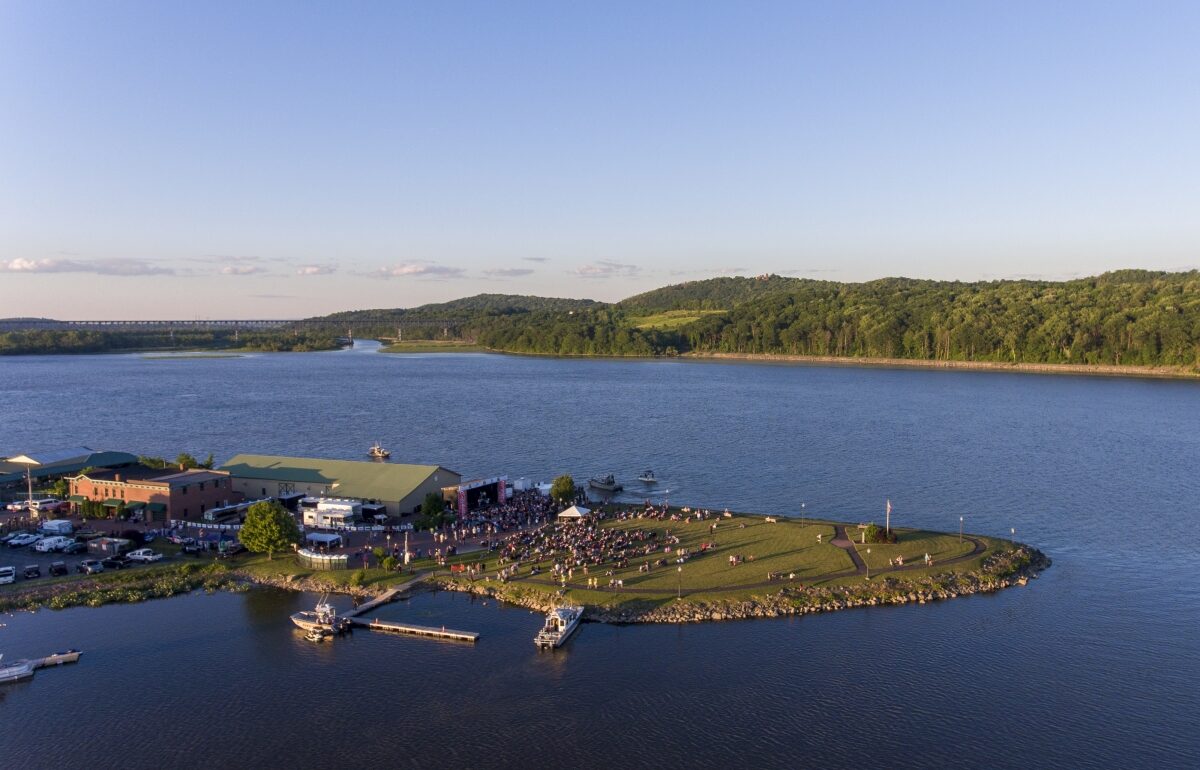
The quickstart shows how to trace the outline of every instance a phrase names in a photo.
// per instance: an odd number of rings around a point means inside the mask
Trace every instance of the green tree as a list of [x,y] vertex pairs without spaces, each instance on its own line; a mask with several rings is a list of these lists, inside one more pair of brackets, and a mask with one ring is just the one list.
[[433,529],[445,523],[450,516],[447,511],[442,497],[437,493],[431,492],[426,495],[421,505],[421,518],[419,523],[421,528]]
[[214,455],[210,452],[205,460],[199,467],[207,469],[212,469],[215,464],[215,460]]
[[64,478],[59,478],[50,487],[51,494],[55,497],[61,500],[65,500],[69,494],[69,482]]
[[168,464],[166,460],[160,457],[148,456],[138,456],[138,463],[144,466],[158,469],[165,468]]
[[576,487],[572,476],[568,474],[563,474],[553,480],[550,492],[550,497],[561,504],[569,504],[574,501],[576,494]]
[[247,549],[256,553],[267,553],[269,559],[273,558],[274,552],[283,550],[300,540],[300,533],[294,517],[276,501],[262,501],[249,506],[240,534],[240,540]]
[[180,453],[175,460],[175,464],[184,468],[190,469],[199,467],[199,463],[195,457],[187,453]]
[[396,569],[397,561],[396,557],[389,555],[380,560],[380,566],[387,571],[392,571]]

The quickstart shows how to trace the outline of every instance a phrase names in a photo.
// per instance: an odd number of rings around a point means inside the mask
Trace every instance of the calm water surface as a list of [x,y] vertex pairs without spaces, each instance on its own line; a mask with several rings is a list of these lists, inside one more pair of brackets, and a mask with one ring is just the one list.
[[782,514],[877,520],[890,496],[898,523],[953,530],[963,514],[968,531],[1016,535],[1051,554],[1055,566],[1027,588],[931,605],[859,610],[808,618],[669,627],[586,626],[563,652],[539,655],[530,643],[541,619],[527,611],[454,595],[428,594],[382,609],[380,616],[482,631],[477,647],[361,633],[322,647],[303,641],[285,619],[313,597],[271,591],[186,597],[144,604],[3,617],[0,650],[13,659],[73,646],[86,650],[83,663],[0,688],[0,762],[12,767],[59,767],[85,758],[92,766],[343,766],[347,760],[428,767],[505,766],[1094,766],[1200,766],[1200,663],[1197,510],[1200,505],[1200,386],[1186,382],[776,365],[554,360],[478,355],[386,356],[362,346],[357,351],[166,361],[130,356],[0,358],[0,454],[78,444],[153,454],[251,452],[359,458],[376,438],[392,448],[396,461],[438,462],[470,475],[500,473],[544,480],[563,470],[581,477],[610,471],[627,480],[651,466],[674,501]]

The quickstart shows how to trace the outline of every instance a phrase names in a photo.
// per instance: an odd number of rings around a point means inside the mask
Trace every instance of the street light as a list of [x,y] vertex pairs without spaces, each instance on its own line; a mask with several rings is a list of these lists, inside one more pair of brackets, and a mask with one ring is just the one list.
[[960,515],[960,532],[959,543],[961,544],[963,536],[963,521],[964,517]]
[[681,593],[682,571],[682,566],[678,566],[677,569],[678,582],[677,591],[677,599],[681,599]]
[[867,557],[869,557],[865,561],[866,571],[866,579],[869,581],[870,576],[869,571],[869,558],[871,552],[871,548],[866,548]]
[[1010,529],[1010,533],[1011,537],[1010,540],[1012,548],[1015,550],[1016,547],[1015,542],[1015,527]]
[[803,525],[805,517],[805,503],[801,502],[802,515],[801,517],[802,521],[802,525]]

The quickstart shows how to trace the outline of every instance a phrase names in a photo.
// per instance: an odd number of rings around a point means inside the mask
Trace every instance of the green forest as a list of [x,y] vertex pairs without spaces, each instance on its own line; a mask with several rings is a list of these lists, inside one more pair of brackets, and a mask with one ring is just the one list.
[[477,329],[477,341],[486,347],[513,352],[570,355],[673,355],[687,352],[893,358],[985,362],[1101,364],[1196,367],[1200,362],[1200,273],[1166,273],[1125,271],[1065,282],[1031,281],[951,282],[890,278],[858,284],[781,278],[722,278],[667,287],[612,305],[568,314],[543,312],[495,319]]
[[584,300],[488,294],[413,308],[350,311],[297,322],[295,328],[242,333],[236,342],[230,332],[107,332],[64,330],[0,333],[0,354],[95,352],[168,347],[316,350],[338,347],[337,338],[351,330],[356,338],[392,339],[402,325],[404,340],[461,339],[497,351],[547,355],[660,356],[724,353],[907,359],[911,360],[1166,366],[1200,371],[1200,272],[1173,273],[1129,270],[1062,282],[1027,280],[960,282],[890,278],[862,283],[845,283],[773,276],[710,279],[668,286],[612,304]]
[[339,346],[333,335],[323,330],[317,331],[299,330],[239,331],[236,336],[233,330],[210,331],[198,330],[99,331],[90,329],[47,329],[26,331],[0,332],[0,355],[97,353],[153,350],[232,349],[256,351],[301,351],[334,349]]

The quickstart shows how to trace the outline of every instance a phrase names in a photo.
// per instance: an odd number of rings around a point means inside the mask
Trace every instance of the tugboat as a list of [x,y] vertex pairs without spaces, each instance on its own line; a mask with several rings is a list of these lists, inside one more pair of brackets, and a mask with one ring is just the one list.
[[589,487],[607,492],[614,493],[623,491],[623,486],[616,481],[614,475],[611,473],[604,477],[592,477],[589,481]]
[[290,616],[293,623],[303,630],[311,632],[315,630],[332,633],[340,633],[346,630],[350,625],[350,619],[338,616],[335,609],[327,601],[327,595],[323,595],[313,611],[301,611]]
[[583,613],[583,606],[565,606],[554,609],[548,614],[544,626],[535,638],[535,645],[541,649],[552,649],[560,647],[577,628]]
[[[30,678],[34,675],[35,666],[33,662],[28,660],[18,660],[11,663],[4,664],[0,664],[0,683],[5,683],[14,682]],[[0,654],[0,658],[4,657]]]
[[644,483],[649,484],[657,483],[658,480],[656,479],[653,471],[647,468],[637,480]]
[[379,459],[386,459],[390,457],[390,450],[385,449],[377,440],[370,449],[368,453],[372,458]]

